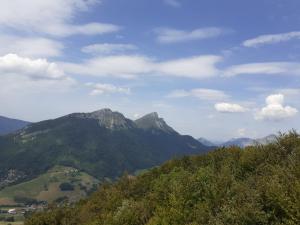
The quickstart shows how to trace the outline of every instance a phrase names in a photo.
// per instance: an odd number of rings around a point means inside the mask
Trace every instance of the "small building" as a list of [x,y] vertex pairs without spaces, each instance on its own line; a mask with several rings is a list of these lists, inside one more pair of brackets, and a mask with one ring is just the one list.
[[15,209],[9,209],[8,212],[8,214],[17,214],[17,210]]

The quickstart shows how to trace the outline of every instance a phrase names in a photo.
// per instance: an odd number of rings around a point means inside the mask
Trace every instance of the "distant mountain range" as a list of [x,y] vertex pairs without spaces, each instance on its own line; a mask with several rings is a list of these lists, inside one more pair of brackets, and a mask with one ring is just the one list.
[[111,111],[110,109],[103,109],[98,111],[90,113],[76,113],[68,115],[55,119],[30,124],[24,128],[14,133],[4,136],[0,136],[0,187],[3,186],[34,178],[44,173],[55,166],[59,165],[74,168],[87,173],[100,180],[116,178],[126,171],[130,173],[143,169],[152,167],[158,165],[171,158],[184,155],[197,154],[203,153],[213,149],[202,144],[190,136],[181,135],[168,125],[157,113],[151,113],[135,121],[126,118],[120,113]]
[[204,138],[199,138],[198,141],[204,145],[209,146],[218,146],[218,144],[208,140]]
[[268,144],[276,140],[276,135],[270,135],[263,138],[256,139],[248,138],[234,138],[229,140],[229,141],[222,143],[215,143],[208,140],[204,138],[199,138],[198,141],[203,144],[207,146],[226,146],[224,147],[232,146],[236,146],[243,147],[252,146],[258,144],[264,144],[262,145]]
[[8,118],[6,117],[0,116],[0,135],[5,135],[16,131],[23,128],[27,125],[29,124],[29,122],[15,119]]

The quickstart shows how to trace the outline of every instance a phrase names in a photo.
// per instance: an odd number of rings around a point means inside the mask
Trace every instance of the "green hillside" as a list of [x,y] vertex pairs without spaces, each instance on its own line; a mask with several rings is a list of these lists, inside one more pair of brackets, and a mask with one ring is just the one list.
[[[32,180],[15,185],[9,186],[5,188],[0,191],[0,205],[14,205],[22,203],[39,202],[46,202],[51,203],[51,202],[67,200],[71,202],[75,202],[82,198],[86,197],[88,193],[95,189],[99,182],[98,180],[83,172],[81,172],[76,169],[70,167],[56,166],[44,174]],[[61,186],[63,183],[67,183],[71,185],[73,190],[62,191]]]
[[73,207],[57,208],[52,208],[45,212],[36,214],[26,220],[26,225],[111,225],[240,225],[300,225],[300,136],[294,132],[279,138],[277,142],[263,146],[248,147],[243,150],[237,147],[222,148],[201,156],[193,156],[169,161],[160,167],[135,177],[125,176],[116,183],[103,185],[100,190],[91,196],[88,200],[82,201]]

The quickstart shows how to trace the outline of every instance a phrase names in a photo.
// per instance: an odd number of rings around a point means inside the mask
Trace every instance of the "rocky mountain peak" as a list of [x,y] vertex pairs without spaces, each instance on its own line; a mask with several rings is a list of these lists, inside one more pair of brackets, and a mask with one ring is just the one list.
[[110,109],[106,108],[99,110],[89,113],[84,113],[76,114],[77,117],[97,120],[100,126],[104,126],[108,129],[124,129],[133,127],[135,125],[132,121],[128,119],[122,114],[118,112],[115,112]]
[[153,112],[151,113],[146,115],[139,119],[135,120],[135,123],[139,128],[144,129],[162,130],[162,131],[171,133],[176,132],[174,129],[167,125],[163,118],[160,118],[157,112]]

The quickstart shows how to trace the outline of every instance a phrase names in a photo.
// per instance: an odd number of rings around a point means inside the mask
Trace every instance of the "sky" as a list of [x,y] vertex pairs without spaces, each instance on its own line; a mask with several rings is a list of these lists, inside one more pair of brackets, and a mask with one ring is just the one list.
[[300,0],[253,0],[249,1],[233,0],[45,0],[0,0],[0,115],[34,122],[54,118],[75,112],[89,112],[105,108],[120,112],[130,119],[135,119],[154,111],[164,118],[168,124],[181,133],[213,140],[224,140],[235,137],[261,137],[271,134],[300,128]]

